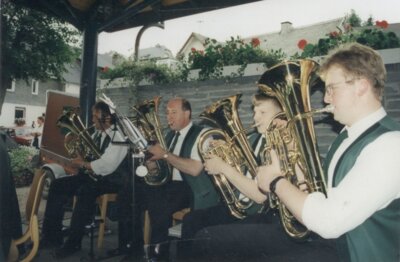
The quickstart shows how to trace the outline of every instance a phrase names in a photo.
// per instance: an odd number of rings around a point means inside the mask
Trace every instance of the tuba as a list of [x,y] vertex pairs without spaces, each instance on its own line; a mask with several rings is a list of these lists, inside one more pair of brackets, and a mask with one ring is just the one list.
[[[70,131],[65,136],[64,146],[69,156],[73,158],[77,157],[79,155],[87,161],[92,161],[101,157],[101,153],[99,149],[93,140],[91,136],[78,115],[72,111],[68,111],[62,114],[57,121],[56,125],[61,128],[66,128]],[[86,172],[93,180],[97,180],[96,175],[88,172]]]
[[[167,148],[163,132],[158,113],[158,109],[160,104],[161,96],[157,96],[152,100],[146,100],[141,104],[134,106],[133,109],[136,113],[136,115],[133,120],[133,122],[139,129],[143,135],[149,143],[154,143],[158,142],[162,148],[167,149]],[[169,181],[172,177],[172,167],[164,160],[159,160],[155,161],[144,161],[148,171],[144,178],[145,182],[149,185],[155,186],[164,184]]]
[[[258,83],[259,89],[265,94],[276,98],[282,107],[284,112],[275,117],[285,119],[288,123],[283,127],[279,127],[271,124],[266,133],[267,142],[263,152],[263,164],[270,164],[270,152],[273,148],[277,153],[280,162],[281,170],[287,180],[301,189],[310,193],[318,191],[326,194],[325,182],[319,156],[312,116],[317,113],[331,111],[331,108],[326,108],[319,110],[312,110],[310,100],[310,89],[322,83],[316,72],[318,68],[318,64],[311,60],[298,60],[294,61],[287,61],[277,65],[266,71],[262,76]],[[278,198],[274,195],[270,194],[270,207],[279,209],[280,217],[285,232],[291,237],[297,239],[303,239],[308,236],[309,232],[304,226],[300,224]],[[305,178],[300,179],[296,176],[295,167],[300,169]]]
[[[256,176],[257,163],[252,149],[248,141],[245,130],[242,125],[237,112],[238,101],[242,94],[237,94],[218,101],[213,104],[200,114],[201,118],[209,120],[219,127],[205,131],[199,138],[198,149],[203,160],[209,154],[215,155],[220,157],[226,162],[235,167],[238,172],[244,175],[248,171],[252,177]],[[224,175],[220,174],[212,176],[213,181],[221,194],[232,215],[240,219],[242,219],[247,216],[247,210],[256,204],[251,201],[244,201],[239,198],[239,192],[227,179]],[[218,137],[222,137],[224,143],[208,149],[206,143],[209,136]]]

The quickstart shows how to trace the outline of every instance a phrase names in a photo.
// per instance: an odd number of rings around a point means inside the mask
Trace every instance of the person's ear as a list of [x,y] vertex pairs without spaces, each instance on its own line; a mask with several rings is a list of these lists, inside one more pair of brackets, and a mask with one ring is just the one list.
[[363,96],[372,88],[373,88],[369,81],[366,79],[363,78],[356,81],[356,91],[358,96]]
[[190,114],[192,113],[188,110],[186,110],[185,112],[184,110],[185,117],[186,119],[190,119]]

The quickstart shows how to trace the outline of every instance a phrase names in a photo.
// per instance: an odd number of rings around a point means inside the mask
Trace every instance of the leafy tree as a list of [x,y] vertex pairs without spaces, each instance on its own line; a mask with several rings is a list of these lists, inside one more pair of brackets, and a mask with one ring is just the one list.
[[1,68],[0,111],[5,97],[6,89],[10,87],[13,79],[22,79],[27,81],[31,78],[39,80],[45,80],[51,78],[62,79],[62,73],[65,72],[65,64],[72,62],[78,55],[78,51],[70,46],[78,44],[78,32],[55,18],[31,9],[17,5],[11,1],[6,1],[2,0],[1,12]]
[[355,9],[354,11],[352,8],[351,13],[348,18],[347,21],[352,27],[360,27],[361,25],[361,18],[355,13]]

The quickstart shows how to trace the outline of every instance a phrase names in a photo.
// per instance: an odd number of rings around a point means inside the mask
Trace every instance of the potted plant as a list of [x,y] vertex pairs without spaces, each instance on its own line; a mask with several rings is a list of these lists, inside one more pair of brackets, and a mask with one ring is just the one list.
[[[238,37],[231,37],[231,39],[222,44],[213,39],[205,39],[205,50],[198,50],[192,48],[188,58],[189,69],[199,70],[199,80],[216,79],[224,77],[224,67],[233,66],[237,66],[236,73],[231,74],[235,76],[242,76],[247,66],[253,63],[263,63],[265,68],[269,67],[276,64],[284,58],[285,54],[280,50],[264,50],[260,48],[260,40],[257,38],[253,38],[248,44]],[[232,71],[236,71],[233,68]]]
[[32,181],[34,172],[34,168],[31,163],[32,158],[39,153],[39,150],[33,147],[25,146],[20,146],[14,149],[9,152],[12,172],[14,181],[16,187],[22,187],[30,185]]
[[332,31],[324,38],[319,39],[318,43],[314,44],[308,43],[306,39],[300,39],[298,43],[298,48],[302,50],[302,54],[296,54],[295,57],[305,58],[309,57],[324,56],[331,50],[342,44],[352,42],[357,42],[361,44],[369,46],[375,50],[379,50],[393,48],[400,48],[400,40],[395,33],[387,30],[389,23],[385,20],[375,21],[375,25],[371,17],[362,27],[361,24],[361,20],[353,11],[347,22],[344,26],[344,30]]

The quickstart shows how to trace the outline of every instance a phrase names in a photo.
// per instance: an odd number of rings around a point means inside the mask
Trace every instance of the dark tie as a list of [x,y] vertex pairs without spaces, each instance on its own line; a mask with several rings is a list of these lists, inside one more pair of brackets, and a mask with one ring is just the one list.
[[180,135],[180,134],[179,130],[178,132],[176,132],[173,139],[171,145],[170,143],[169,152],[173,152],[177,143],[178,139]]
[[100,148],[101,144],[101,136],[102,138],[101,132],[97,132],[96,136],[95,137],[94,141],[98,149],[100,150],[101,146]]
[[332,144],[328,152],[324,161],[324,170],[325,178],[327,179],[328,168],[334,154],[343,141],[348,137],[348,133],[347,130],[345,130],[338,135]]

